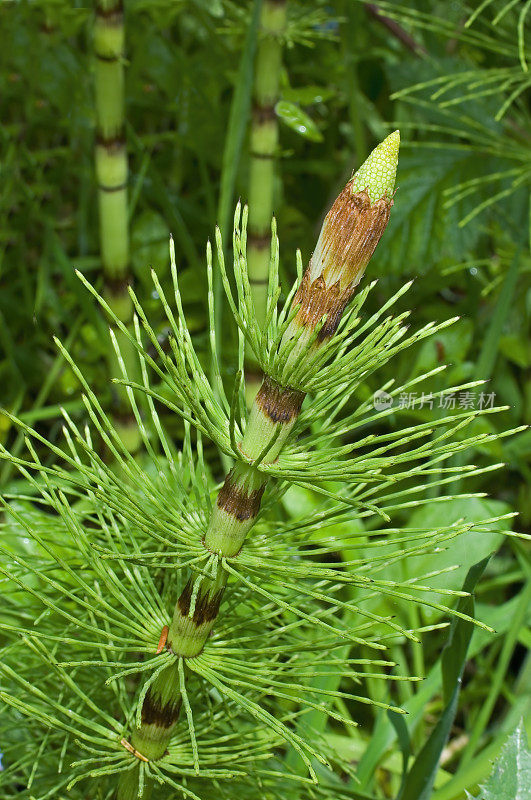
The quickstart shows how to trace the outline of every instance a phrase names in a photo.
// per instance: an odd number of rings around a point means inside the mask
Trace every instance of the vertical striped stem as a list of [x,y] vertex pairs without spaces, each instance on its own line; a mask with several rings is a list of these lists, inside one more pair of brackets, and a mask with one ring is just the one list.
[[[95,93],[97,132],[95,152],[96,174],[98,187],[100,250],[105,283],[104,295],[113,312],[126,324],[132,320],[132,302],[128,292],[129,262],[128,197],[127,189],[128,177],[128,164],[124,128],[124,24],[122,0],[96,0],[96,12],[94,28],[95,77]],[[128,406],[126,389],[118,389],[118,412],[115,416],[115,424],[121,435],[125,445],[133,452],[138,447],[138,433],[135,426],[130,424],[126,410]],[[119,330],[114,329],[129,375],[134,375],[136,371],[136,360],[134,349]],[[109,365],[111,374],[121,374],[112,348],[109,354]]]
[[[129,244],[127,210],[127,189],[128,167],[124,133],[124,31],[122,0],[97,0],[94,32],[95,70],[95,91],[97,124],[96,165],[100,226],[100,242],[102,261],[106,280],[118,298],[123,298],[119,286],[127,277],[129,262]],[[117,312],[121,318],[130,312],[130,300],[126,291],[122,301],[126,308],[119,308]]]
[[270,228],[273,209],[274,175],[275,159],[278,142],[278,126],[275,110],[279,92],[279,81],[282,62],[282,37],[286,22],[286,0],[264,0],[261,15],[261,39],[258,49],[255,74],[254,99],[250,143],[250,169],[248,239],[247,250],[249,278],[258,320],[262,325],[265,320],[270,252]]

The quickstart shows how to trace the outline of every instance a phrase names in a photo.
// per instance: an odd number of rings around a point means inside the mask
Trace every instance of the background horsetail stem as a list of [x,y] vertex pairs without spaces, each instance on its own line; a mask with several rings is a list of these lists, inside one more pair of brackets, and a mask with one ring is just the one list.
[[[103,269],[107,283],[118,288],[127,277],[129,261],[129,248],[127,210],[127,190],[128,168],[124,131],[124,26],[122,0],[97,0],[94,32],[95,68],[95,91],[97,126],[96,161],[100,226],[100,241]],[[126,291],[123,294],[123,309],[117,299],[112,307],[119,309],[121,318],[130,314],[131,302]]]
[[[398,157],[399,136],[398,130],[377,147],[343,190],[326,216],[316,249],[293,302],[299,309],[284,336],[284,341],[298,333],[298,358],[304,358],[316,326],[325,314],[327,319],[311,347],[320,347],[335,331],[344,310],[364,272],[389,219]],[[281,452],[298,417],[305,397],[304,391],[281,385],[266,375],[251,407],[244,435],[239,446],[242,455],[227,476],[218,494],[204,537],[205,548],[224,559],[237,556],[256,521],[268,478],[259,468],[259,461],[274,461]],[[218,558],[210,575],[191,575],[177,600],[165,647],[184,659],[195,657],[201,653],[218,615],[226,584],[227,574]],[[141,726],[133,732],[130,744],[147,758],[156,760],[164,754],[179,714],[181,699],[178,666],[174,664],[161,672],[146,694],[141,711]],[[134,779],[128,774],[120,783],[119,800],[134,800]]]
[[286,0],[264,0],[261,11],[260,36],[256,62],[250,145],[250,170],[248,236],[247,252],[249,277],[258,321],[263,326],[266,312],[270,251],[270,230],[273,211],[274,177],[275,159],[278,141],[278,124],[274,107],[278,100],[282,53],[282,37],[286,22]]
[[[286,0],[264,0],[261,11],[260,21],[259,42],[256,61],[251,130],[250,134],[249,207],[247,253],[249,281],[258,322],[262,326],[265,322],[267,299],[270,252],[270,235],[271,221],[274,211],[275,167],[278,142],[278,122],[275,109],[279,96],[279,83],[282,64],[282,39],[286,24]],[[249,408],[261,383],[261,374],[258,366],[251,356],[247,355],[246,372],[246,396]]]
[[[128,199],[127,194],[128,166],[124,128],[124,21],[122,0],[97,0],[94,28],[95,76],[95,97],[97,132],[95,152],[96,174],[98,187],[99,226],[101,259],[105,282],[105,297],[113,311],[125,324],[129,323],[132,317],[132,303],[128,293],[129,267]],[[133,451],[138,448],[139,438],[134,421],[124,410],[128,407],[125,389],[118,389],[118,409],[115,418],[115,424],[126,446]],[[115,332],[129,375],[135,374],[136,358],[132,347],[116,328]],[[117,365],[114,350],[109,348],[109,358],[111,374],[117,374]]]

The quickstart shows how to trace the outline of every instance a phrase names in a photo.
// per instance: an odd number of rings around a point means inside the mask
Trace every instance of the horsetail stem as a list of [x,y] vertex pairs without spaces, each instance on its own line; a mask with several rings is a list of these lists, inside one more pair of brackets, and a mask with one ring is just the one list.
[[127,275],[129,260],[129,245],[127,211],[127,187],[128,169],[124,130],[124,31],[122,0],[97,0],[94,30],[96,116],[97,120],[96,167],[98,186],[101,255],[106,281],[117,296],[114,310],[120,318],[130,316],[130,302],[127,292],[119,292],[120,287]]
[[[239,444],[241,456],[226,477],[211,513],[203,543],[210,556],[203,573],[189,578],[177,601],[165,647],[181,659],[194,658],[201,653],[218,615],[227,580],[222,560],[237,557],[257,519],[268,477],[260,468],[261,462],[272,462],[277,459],[296,422],[306,395],[304,391],[279,383],[266,375],[251,407],[245,432]],[[308,348],[319,348],[336,330],[346,305],[351,298],[388,222],[398,157],[399,135],[397,130],[378,146],[341,193],[326,216],[316,249],[294,297],[292,307],[295,313],[283,337],[283,344],[296,337],[298,342],[287,358],[298,360],[308,357]],[[181,705],[181,688],[178,671],[180,660],[160,672],[146,693],[142,704],[140,726],[134,731],[131,741],[132,746],[149,759],[155,760],[164,754],[178,717]],[[119,800],[132,800],[131,778],[129,774],[120,782]],[[316,326],[325,317],[325,321],[315,337]]]
[[278,99],[280,74],[282,63],[282,36],[286,23],[286,0],[264,0],[260,21],[261,39],[259,44],[256,62],[250,150],[249,216],[248,225],[248,272],[258,323],[264,325],[266,313],[270,252],[269,243],[269,232],[273,210],[274,182],[274,169],[278,140],[278,124],[275,111],[275,105]]
[[[98,192],[100,252],[105,283],[104,294],[111,309],[122,322],[129,324],[132,318],[132,302],[128,291],[129,267],[128,192],[128,164],[124,126],[124,44],[125,40],[123,0],[97,0],[93,37],[95,60],[95,98],[97,131],[95,151],[95,161]],[[121,387],[117,392],[118,407],[114,422],[124,443],[131,452],[135,452],[139,443],[138,431],[128,410],[127,391]],[[136,355],[126,338],[116,328],[114,332],[129,376],[136,373]],[[117,359],[111,347],[108,358],[111,373],[117,373]]]

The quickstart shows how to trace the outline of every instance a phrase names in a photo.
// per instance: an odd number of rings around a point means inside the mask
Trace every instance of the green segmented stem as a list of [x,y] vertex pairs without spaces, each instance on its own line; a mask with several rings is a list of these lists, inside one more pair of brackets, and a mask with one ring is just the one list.
[[[123,12],[121,0],[97,0],[94,30],[95,74],[95,95],[97,124],[96,165],[100,226],[100,242],[103,268],[107,281],[116,286],[126,278],[129,264],[129,246],[127,204],[127,190],[128,168],[124,131],[124,31]],[[130,299],[125,291],[126,307],[115,312],[123,319],[125,315],[130,315]]]
[[263,326],[266,313],[270,250],[270,228],[273,209],[275,160],[278,143],[278,125],[275,110],[279,92],[279,81],[282,62],[282,36],[286,22],[286,4],[284,0],[264,0],[261,12],[261,37],[257,52],[250,147],[249,215],[248,226],[248,274],[258,321]]
[[[268,477],[259,464],[277,460],[296,422],[306,395],[303,391],[281,385],[266,375],[251,407],[244,435],[239,445],[241,454],[219,490],[203,541],[206,550],[212,552],[213,574],[190,576],[177,602],[168,634],[166,647],[179,659],[194,658],[201,653],[218,615],[227,580],[223,559],[236,558],[257,519]],[[294,297],[297,312],[284,334],[283,343],[295,338],[298,347],[292,349],[296,359],[306,358],[335,333],[344,309],[386,226],[392,202],[389,196],[393,189],[400,135],[396,132],[374,151],[356,175],[363,183],[362,189],[349,182],[326,217],[316,251]],[[134,731],[131,744],[147,758],[155,760],[163,756],[177,720],[181,704],[181,685],[176,662],[159,673],[146,693],[141,710],[141,726]],[[129,772],[120,783],[119,800],[133,800],[137,796],[134,779]],[[326,320],[315,336],[311,335],[324,316]]]
[[[129,324],[132,318],[132,302],[128,291],[129,265],[128,194],[128,165],[124,126],[124,46],[125,36],[122,0],[97,0],[93,39],[95,59],[95,97],[97,132],[95,152],[95,162],[98,193],[100,254],[105,281],[104,295],[111,309],[122,322]],[[130,415],[124,410],[128,408],[126,388],[117,389],[119,411],[114,421],[125,445],[132,453],[139,447],[139,435]],[[114,332],[129,376],[133,376],[137,370],[136,354],[126,338],[115,328]],[[120,373],[113,348],[109,352],[110,374]]]
[[[266,377],[254,401],[245,434],[241,443],[242,457],[228,474],[218,494],[203,543],[207,549],[225,558],[236,557],[256,520],[267,480],[257,467],[247,462],[261,460],[272,461],[277,458],[295,423],[304,399],[304,393],[282,387]],[[166,645],[176,656],[192,658],[200,654],[217,618],[228,575],[218,559],[213,577],[190,577],[177,602],[169,631]],[[176,665],[171,665],[159,674],[144,698],[141,714],[141,726],[133,731],[131,745],[147,758],[155,760],[163,756],[178,718],[181,702],[181,695]],[[118,800],[133,800],[136,796],[135,781],[128,772],[120,783]]]

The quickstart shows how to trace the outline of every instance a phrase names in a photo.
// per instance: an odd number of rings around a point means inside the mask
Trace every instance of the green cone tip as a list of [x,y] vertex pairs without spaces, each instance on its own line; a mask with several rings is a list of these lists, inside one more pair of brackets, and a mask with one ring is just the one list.
[[367,189],[372,204],[385,195],[390,198],[394,189],[400,141],[400,131],[396,130],[380,143],[372,152],[355,174],[351,184],[353,193]]

